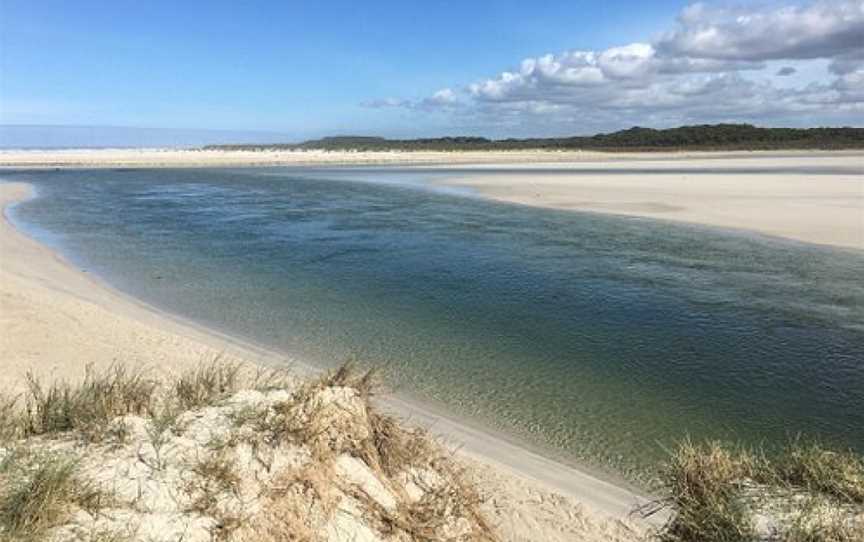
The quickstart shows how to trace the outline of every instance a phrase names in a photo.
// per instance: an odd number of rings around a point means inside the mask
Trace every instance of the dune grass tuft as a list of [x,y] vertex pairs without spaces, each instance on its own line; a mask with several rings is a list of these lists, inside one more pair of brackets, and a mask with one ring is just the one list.
[[796,439],[791,442],[775,462],[776,476],[790,484],[833,497],[843,502],[864,503],[864,457],[849,451],[836,451],[827,449],[816,442],[806,442]]
[[769,459],[763,452],[728,448],[714,442],[698,445],[687,439],[680,443],[663,472],[664,491],[668,496],[664,503],[672,509],[672,517],[657,535],[662,542],[754,542],[764,540],[781,540],[789,542],[847,542],[864,540],[864,464],[861,457],[850,451],[840,452],[828,449],[816,442],[792,441],[783,452]]
[[681,443],[664,471],[665,492],[669,494],[670,504],[675,512],[675,516],[665,529],[660,538],[668,542],[690,542],[703,541],[743,542],[755,539],[755,529],[745,505],[738,498],[741,483],[752,472],[753,462],[751,455],[743,453],[736,454],[725,449],[716,441],[698,446],[688,439]]
[[5,442],[12,441],[20,437],[23,426],[21,417],[18,409],[19,397],[8,397],[0,396],[0,442]]
[[216,358],[211,362],[200,365],[196,368],[181,374],[174,384],[173,389],[173,397],[176,401],[180,410],[189,410],[208,405],[237,391],[241,386],[241,365]]
[[74,459],[60,455],[43,453],[35,454],[26,449],[17,449],[8,453],[0,464],[0,541],[33,541],[42,539],[48,529],[64,523],[72,512],[77,508],[93,513],[106,504],[106,496],[79,474],[79,463]]
[[49,435],[76,430],[83,438],[98,440],[114,418],[129,414],[144,415],[152,412],[158,383],[141,372],[131,372],[121,365],[117,365],[100,374],[88,365],[83,382],[74,385],[66,382],[56,382],[47,386],[30,373],[27,377],[28,390],[19,398],[0,401],[0,427],[6,439],[23,438],[38,435]]

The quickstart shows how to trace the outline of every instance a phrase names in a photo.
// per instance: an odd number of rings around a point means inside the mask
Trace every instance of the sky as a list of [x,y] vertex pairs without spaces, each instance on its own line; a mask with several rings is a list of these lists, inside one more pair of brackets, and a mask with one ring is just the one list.
[[0,0],[0,125],[18,125],[127,127],[170,130],[175,138],[184,133],[267,138],[300,139],[337,134],[361,134],[400,137],[455,135],[502,137],[577,135],[640,126],[663,127],[694,123],[745,122],[769,126],[864,125],[864,0],[692,3],[668,0],[542,1],[307,2],[295,1],[221,2]]

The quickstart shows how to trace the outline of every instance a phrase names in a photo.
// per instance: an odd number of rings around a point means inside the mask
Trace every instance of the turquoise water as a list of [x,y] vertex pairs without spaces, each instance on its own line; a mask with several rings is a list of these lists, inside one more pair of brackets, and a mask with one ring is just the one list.
[[423,180],[445,172],[361,169],[267,169],[4,171],[2,178],[34,183],[39,196],[13,208],[14,221],[111,284],[161,308],[315,364],[331,365],[352,356],[385,367],[394,388],[565,459],[612,464],[623,471],[646,469],[664,455],[662,450],[684,434],[778,444],[799,432],[864,450],[864,253],[646,220],[528,208],[424,189]]

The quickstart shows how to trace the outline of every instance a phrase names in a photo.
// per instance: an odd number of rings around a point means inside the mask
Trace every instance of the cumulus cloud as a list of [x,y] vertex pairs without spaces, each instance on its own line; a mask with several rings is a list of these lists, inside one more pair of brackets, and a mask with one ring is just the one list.
[[432,96],[422,100],[419,105],[426,108],[448,108],[458,105],[459,101],[455,92],[449,88],[445,88],[435,92]]
[[652,45],[644,43],[634,43],[626,46],[609,48],[598,55],[598,65],[606,77],[612,79],[626,79],[643,78],[652,71],[655,58],[655,50]]
[[684,9],[678,19],[678,26],[656,44],[660,50],[673,56],[686,56],[702,58],[748,60],[787,59],[808,59],[829,57],[864,48],[864,0],[826,0],[804,6],[766,7],[713,8],[703,3],[694,4]]
[[514,67],[456,90],[444,89],[425,99],[400,103],[396,106],[419,110],[450,110],[459,106],[460,119],[469,118],[476,125],[493,123],[505,127],[527,126],[548,127],[552,122],[594,129],[604,129],[636,124],[673,124],[687,122],[790,120],[802,119],[864,124],[864,0],[835,0],[801,5],[716,8],[700,3],[683,9],[672,29],[653,41],[639,41],[598,51],[575,50],[524,59]]

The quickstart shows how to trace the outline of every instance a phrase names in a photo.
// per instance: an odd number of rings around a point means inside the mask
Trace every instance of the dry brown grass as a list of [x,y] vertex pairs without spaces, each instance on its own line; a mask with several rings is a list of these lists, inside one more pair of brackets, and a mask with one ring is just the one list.
[[[769,460],[764,454],[740,449],[730,450],[715,442],[699,445],[685,439],[672,457],[664,472],[664,490],[668,497],[665,502],[674,514],[657,536],[664,542],[754,542],[767,539],[794,542],[848,542],[864,539],[864,509],[861,496],[864,492],[864,469],[861,457],[851,452],[832,451],[814,442],[793,441],[784,452]],[[769,519],[770,532],[757,531],[755,520],[757,514]]]
[[[277,505],[267,524],[282,521],[304,525],[296,515],[305,516],[332,512],[335,495],[342,494],[362,504],[371,523],[386,536],[398,534],[418,541],[449,540],[445,533],[455,518],[464,518],[465,532],[453,539],[468,541],[492,541],[496,538],[480,510],[483,500],[465,478],[450,454],[421,429],[405,428],[396,418],[379,412],[371,402],[377,390],[373,371],[359,372],[353,364],[346,364],[296,389],[289,401],[276,406],[270,414],[237,416],[239,421],[250,419],[255,429],[253,434],[272,445],[281,441],[310,447],[315,465],[326,466],[327,476],[315,469],[284,479],[275,491],[283,495],[311,495],[320,505],[314,510],[294,511],[285,499]],[[335,459],[344,453],[361,459],[397,498],[398,506],[394,509],[387,509],[357,487],[336,482],[332,469]],[[413,468],[433,470],[441,479],[441,484],[426,491],[422,498],[414,503],[409,499],[397,477]],[[348,390],[343,394],[335,394],[341,400],[330,402],[322,400],[330,390]],[[314,525],[306,523],[309,532],[314,532]],[[295,540],[295,538],[267,538],[274,540]]]
[[439,468],[436,472],[443,477],[443,483],[434,488],[425,488],[425,494],[418,500],[413,502],[402,496],[399,500],[396,509],[387,509],[358,488],[343,486],[342,490],[356,500],[363,503],[365,508],[371,513],[367,516],[380,532],[386,536],[407,535],[409,539],[421,542],[438,542],[451,540],[462,542],[494,542],[498,538],[480,510],[484,501],[478,492],[465,482],[460,471],[454,465],[449,465],[444,469]]
[[665,492],[670,496],[669,504],[676,513],[661,535],[662,540],[670,542],[742,542],[755,540],[755,529],[746,505],[738,498],[742,482],[749,477],[753,469],[754,461],[750,454],[730,452],[715,442],[699,446],[686,439],[672,457],[664,472]]
[[[229,420],[225,433],[202,445],[200,460],[188,467],[189,477],[179,489],[188,495],[183,511],[216,520],[211,535],[214,540],[313,541],[334,525],[336,510],[347,503],[356,506],[371,528],[400,539],[482,541],[495,539],[480,510],[482,499],[465,478],[450,454],[423,430],[404,428],[397,419],[379,412],[371,402],[376,390],[374,372],[360,372],[348,364],[302,385],[290,387],[287,401],[231,406],[223,401],[242,389],[276,390],[291,380],[282,372],[270,371],[249,376],[241,366],[213,360],[165,384],[117,366],[101,374],[89,370],[82,383],[44,386],[33,377],[25,396],[0,402],[0,431],[12,439],[85,438],[78,445],[108,450],[122,446],[130,431],[122,417],[131,414],[147,418],[147,434],[156,456],[146,461],[157,472],[169,472],[171,454],[161,455],[163,445],[184,431],[176,424],[183,413],[217,405]],[[68,520],[70,510],[98,506],[103,497],[77,475],[77,463],[51,460],[29,469],[4,469],[0,504],[0,530],[18,540],[35,540],[47,530]],[[254,456],[268,472],[273,464],[265,460],[284,446],[307,453],[304,465],[278,476],[258,496],[264,509],[248,518],[244,481],[235,460],[239,445],[251,445]],[[361,460],[398,503],[386,509],[356,485],[337,473],[336,462],[345,454]],[[433,472],[435,481],[416,500],[409,498],[404,477],[415,471]],[[94,531],[86,536],[101,541],[103,535]],[[22,464],[13,455],[4,464]]]
[[360,444],[357,450],[359,454],[368,464],[378,466],[386,476],[392,477],[404,471],[413,466],[432,464],[441,452],[427,432],[418,428],[407,429],[394,417],[379,413],[374,409],[370,409],[369,422],[371,429],[370,438]]
[[[390,488],[396,488],[399,504],[395,510],[388,510],[361,492],[353,491],[351,496],[363,501],[374,514],[374,520],[385,535],[400,532],[417,541],[438,541],[448,539],[448,529],[454,528],[450,523],[455,518],[463,518],[466,523],[464,532],[453,534],[453,539],[476,542],[495,540],[495,536],[480,510],[483,503],[482,497],[465,479],[464,472],[440,444],[436,443],[426,431],[418,428],[405,428],[396,418],[379,412],[370,402],[376,389],[375,376],[372,371],[357,375],[352,366],[346,364],[330,377],[322,380],[327,385],[338,385],[355,389],[364,402],[369,430],[366,438],[354,443],[348,451],[361,459],[384,480],[390,480]],[[429,468],[442,478],[442,483],[433,488],[427,488],[423,496],[417,502],[411,502],[400,489],[395,477],[414,468]]]
[[822,498],[811,498],[798,505],[804,510],[789,521],[782,534],[784,542],[859,542],[864,541],[864,518],[855,521],[851,518],[848,508],[838,507],[836,502]]
[[325,540],[321,530],[338,506],[340,498],[334,484],[335,474],[332,463],[321,463],[313,462],[299,469],[287,472],[277,478],[267,489],[264,496],[265,501],[261,512],[245,524],[237,533],[237,540],[244,542],[317,542]]
[[796,439],[790,443],[773,465],[776,476],[790,485],[821,493],[844,502],[864,503],[864,457],[849,451],[830,450],[816,442],[806,442]]

